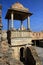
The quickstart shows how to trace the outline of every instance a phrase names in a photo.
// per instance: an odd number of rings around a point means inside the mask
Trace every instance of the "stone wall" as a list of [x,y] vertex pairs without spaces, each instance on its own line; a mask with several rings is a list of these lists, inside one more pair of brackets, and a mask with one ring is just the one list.
[[[11,38],[21,38],[19,37],[24,38],[24,37],[27,38],[31,38],[33,40],[38,40],[43,39],[43,32],[34,32],[24,31],[14,30],[16,31],[11,31]],[[3,39],[7,39],[7,31],[2,31],[2,37]]]
[[[20,61],[20,49],[23,48],[24,50],[23,50],[23,58],[22,58],[22,61],[25,64],[25,62],[28,63],[28,64],[26,64],[27,65],[29,64],[29,65],[31,65],[32,62],[32,65],[41,65],[41,61],[40,58],[38,57],[38,55],[34,47],[29,45],[28,46],[25,45],[25,46],[15,46],[15,47],[13,46],[13,47],[11,47],[14,50],[14,53],[12,54],[13,58],[14,58]],[[28,50],[26,50],[28,48]],[[28,60],[27,60],[28,59]],[[28,61],[28,62],[27,62]],[[30,63],[30,64],[29,63]]]
[[[10,46],[6,41],[2,41],[1,43],[0,41],[0,65],[23,65],[23,63],[19,61],[11,55],[14,54],[13,51],[13,50]],[[16,54],[16,53],[15,52],[15,54]]]

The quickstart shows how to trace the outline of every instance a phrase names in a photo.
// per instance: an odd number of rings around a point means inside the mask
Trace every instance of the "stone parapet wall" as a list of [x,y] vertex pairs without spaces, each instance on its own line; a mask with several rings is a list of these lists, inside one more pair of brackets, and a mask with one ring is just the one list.
[[31,32],[32,36],[33,41],[34,40],[38,40],[43,39],[43,32]]
[[16,38],[20,37],[24,38],[22,37],[31,38],[33,39],[31,40],[38,40],[43,39],[43,32],[30,32],[27,30],[21,31],[17,30],[19,31],[11,31],[11,38],[15,38],[16,36]]
[[[10,32],[11,36],[11,38],[31,38],[33,40],[38,40],[43,39],[43,32],[30,32],[26,30],[24,31],[14,30]],[[7,39],[7,31],[2,31],[2,37],[3,39]]]
[[12,39],[14,37],[31,37],[30,32],[28,31],[11,31],[11,35]]

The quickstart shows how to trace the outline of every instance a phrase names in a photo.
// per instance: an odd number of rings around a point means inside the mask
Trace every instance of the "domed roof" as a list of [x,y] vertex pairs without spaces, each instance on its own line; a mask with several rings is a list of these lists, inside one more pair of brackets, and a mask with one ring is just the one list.
[[14,4],[9,8],[5,17],[7,19],[11,19],[11,13],[13,12],[14,17],[12,17],[16,20],[22,20],[22,21],[26,19],[27,17],[32,15],[32,13],[26,8],[21,4],[18,2],[17,2]]
[[17,2],[10,7],[13,9],[19,10],[28,11],[28,9],[23,6],[23,5],[18,2]]

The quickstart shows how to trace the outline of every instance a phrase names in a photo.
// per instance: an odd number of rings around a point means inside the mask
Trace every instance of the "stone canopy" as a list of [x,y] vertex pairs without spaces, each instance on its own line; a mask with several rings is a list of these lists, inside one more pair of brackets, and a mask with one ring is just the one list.
[[21,4],[17,2],[10,7],[13,9],[19,10],[23,11],[28,12],[28,9],[26,8]]
[[13,11],[14,17],[14,19],[17,20],[23,20],[27,18],[27,17],[32,15],[32,12],[31,14],[27,8],[26,8],[21,4],[17,2],[11,6],[10,9],[9,8],[5,17],[7,19],[11,19],[11,14]]

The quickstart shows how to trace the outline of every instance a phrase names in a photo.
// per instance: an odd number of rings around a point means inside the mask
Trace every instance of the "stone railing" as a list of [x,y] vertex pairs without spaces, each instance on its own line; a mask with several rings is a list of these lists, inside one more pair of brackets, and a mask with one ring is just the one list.
[[31,36],[32,38],[31,33],[32,32],[26,31],[11,31],[11,38],[13,38],[18,37],[16,38],[21,37],[25,38],[24,37],[30,38]]
[[43,32],[33,32],[32,35],[32,39],[35,40],[35,39],[38,40],[43,39]]
[[[37,40],[42,39],[43,39],[43,32],[30,32],[27,30],[22,31],[16,30],[12,30],[14,31],[9,31],[11,35],[11,38],[32,38],[33,40],[37,39],[35,40],[39,39]],[[2,31],[2,37],[3,39],[7,39],[7,31]]]

